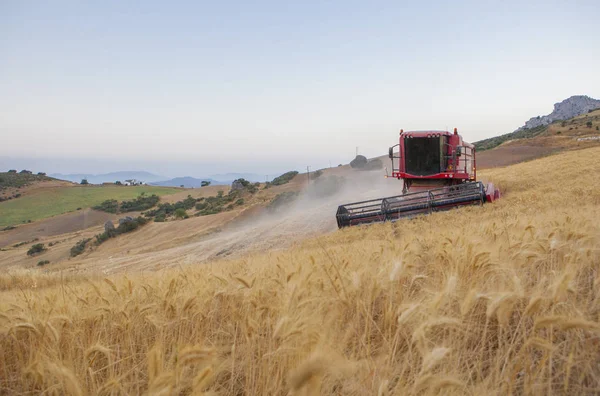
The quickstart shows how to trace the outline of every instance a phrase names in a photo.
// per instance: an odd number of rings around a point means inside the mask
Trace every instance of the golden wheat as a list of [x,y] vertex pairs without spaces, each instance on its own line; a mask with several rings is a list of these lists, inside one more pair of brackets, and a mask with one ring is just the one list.
[[600,392],[600,190],[598,183],[600,148],[562,154],[482,174],[503,188],[504,198],[493,204],[447,212],[416,219],[344,230],[303,242],[290,249],[171,270],[120,276],[49,274],[25,270],[0,275],[0,394],[202,394],[235,395],[328,394],[351,395],[450,394],[594,394]]

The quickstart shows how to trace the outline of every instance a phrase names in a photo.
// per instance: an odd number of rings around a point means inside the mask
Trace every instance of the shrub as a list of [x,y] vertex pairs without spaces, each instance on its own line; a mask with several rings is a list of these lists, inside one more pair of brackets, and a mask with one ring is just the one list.
[[588,128],[592,128],[592,121],[588,121],[587,123],[586,121],[586,125]]
[[17,170],[13,169],[12,169],[7,172],[9,173],[17,173]]
[[46,173],[44,172],[38,172],[37,175],[42,176],[46,176]]
[[70,250],[70,255],[71,257],[75,257],[83,253],[87,244],[91,239],[92,238],[87,238],[81,240],[74,245]]
[[282,208],[288,206],[296,200],[299,195],[299,192],[284,192],[279,194],[274,198],[271,201],[266,207],[267,211],[272,212],[276,212]]
[[179,219],[184,219],[189,217],[187,214],[186,210],[183,208],[177,208],[175,212],[175,217]]
[[113,199],[109,199],[111,200],[106,200],[104,201],[100,204],[93,207],[93,209],[110,213],[117,213],[119,208],[118,201]]
[[1,230],[3,231],[7,231],[17,228],[14,226],[10,225],[5,227]]
[[299,172],[295,171],[291,171],[283,174],[277,177],[271,181],[271,184],[276,186],[285,184],[292,180]]
[[312,180],[319,178],[323,173],[323,171],[322,170],[318,170],[314,172],[311,175],[311,179],[314,179]]
[[89,183],[87,179],[82,179],[80,183],[82,185],[88,185]]
[[22,174],[32,174],[32,171],[24,169],[19,172]]
[[138,196],[135,200],[126,201],[122,201],[119,207],[119,211],[123,213],[137,211],[143,211],[151,208],[157,205],[160,199],[157,195],[153,194],[149,196],[142,195]]
[[95,244],[99,245],[111,238],[113,238],[121,234],[127,233],[135,230],[141,226],[145,225],[149,220],[143,217],[139,216],[137,218],[122,222],[116,229],[104,232],[95,236],[96,240]]
[[117,185],[122,185],[122,182],[117,180],[114,184]]
[[212,183],[209,181],[202,181],[201,183],[201,187],[205,187],[210,185]]
[[38,266],[43,266],[48,264],[51,262],[48,260],[42,260],[38,262],[37,265]]
[[46,246],[42,243],[38,243],[33,245],[32,245],[28,251],[27,250],[27,255],[32,256],[43,252],[47,250],[45,247]]

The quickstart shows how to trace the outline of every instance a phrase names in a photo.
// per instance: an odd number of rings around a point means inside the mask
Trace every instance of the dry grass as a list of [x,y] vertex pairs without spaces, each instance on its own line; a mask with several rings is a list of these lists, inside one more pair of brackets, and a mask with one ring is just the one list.
[[492,205],[437,214],[424,218],[341,231],[302,243],[299,247],[240,259],[128,277],[61,279],[59,275],[0,274],[0,353],[0,393],[95,394],[294,394],[384,395],[401,394],[595,394],[600,393],[600,189],[597,185],[600,149],[589,149],[550,157],[512,167],[487,171],[485,177],[502,186],[506,197]]

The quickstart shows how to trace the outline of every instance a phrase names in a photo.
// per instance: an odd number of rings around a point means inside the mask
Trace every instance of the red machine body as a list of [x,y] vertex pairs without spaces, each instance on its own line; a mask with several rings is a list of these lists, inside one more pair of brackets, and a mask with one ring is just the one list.
[[500,193],[490,182],[486,186],[476,180],[476,151],[474,145],[464,141],[455,128],[453,132],[431,130],[425,131],[400,131],[399,143],[389,149],[389,156],[392,162],[391,176],[403,181],[402,195],[340,205],[336,214],[338,226],[343,227],[368,223],[397,220],[401,218],[440,211],[468,205],[480,205],[486,202],[491,202],[500,197]]

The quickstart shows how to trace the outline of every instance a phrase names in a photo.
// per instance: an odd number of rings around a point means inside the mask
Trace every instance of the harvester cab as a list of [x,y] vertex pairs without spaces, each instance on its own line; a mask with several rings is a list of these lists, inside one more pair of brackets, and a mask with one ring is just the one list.
[[397,220],[401,218],[445,210],[467,205],[481,205],[485,202],[491,202],[500,197],[500,192],[490,183],[485,186],[476,180],[476,155],[474,146],[464,141],[455,128],[453,133],[445,131],[400,131],[399,143],[389,148],[389,157],[392,163],[390,176],[402,181],[402,195],[357,202],[339,206],[336,215],[338,228],[362,224]]

